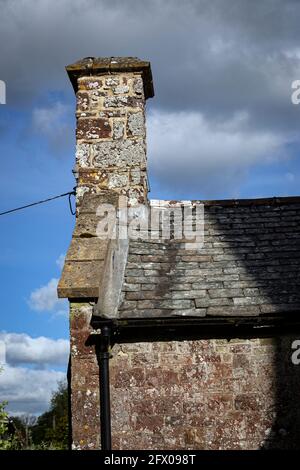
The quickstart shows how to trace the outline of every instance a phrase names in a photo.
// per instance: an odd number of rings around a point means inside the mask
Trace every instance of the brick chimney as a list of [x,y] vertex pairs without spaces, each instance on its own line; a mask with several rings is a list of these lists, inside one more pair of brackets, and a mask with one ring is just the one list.
[[80,202],[82,197],[86,192],[97,193],[107,190],[111,190],[128,197],[129,204],[133,205],[147,202],[148,185],[147,174],[145,111],[145,100],[154,95],[150,63],[131,57],[112,57],[110,58],[86,58],[66,67],[70,79],[76,94],[77,102],[76,115],[77,119],[76,140],[76,162],[74,173],[77,180],[77,206],[80,211]]

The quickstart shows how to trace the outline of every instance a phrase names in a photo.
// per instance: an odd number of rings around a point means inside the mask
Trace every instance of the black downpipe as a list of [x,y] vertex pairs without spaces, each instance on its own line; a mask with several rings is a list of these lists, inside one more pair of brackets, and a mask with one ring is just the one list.
[[101,437],[101,450],[111,450],[111,421],[110,398],[109,366],[110,352],[111,327],[107,326],[103,326],[101,329],[100,341],[96,345],[96,352],[99,368],[100,401],[100,415]]

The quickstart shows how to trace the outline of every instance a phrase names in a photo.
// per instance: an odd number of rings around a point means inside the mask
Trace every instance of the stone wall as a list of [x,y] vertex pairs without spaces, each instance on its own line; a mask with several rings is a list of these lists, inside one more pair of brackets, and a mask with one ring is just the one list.
[[111,189],[129,198],[130,204],[145,203],[148,191],[146,169],[145,101],[143,86],[143,80],[141,74],[127,72],[114,75],[84,76],[78,79],[77,104],[77,131],[76,168],[78,179],[77,195],[79,204],[82,195],[89,191],[96,192],[106,189]]
[[[208,340],[172,342],[139,343],[115,345],[112,350],[113,357],[110,362],[113,449],[230,449],[299,448],[298,432],[300,419],[297,403],[300,388],[299,367],[291,363],[291,339],[267,339]],[[71,303],[72,423],[73,449],[99,449],[99,395],[98,368],[93,347],[85,345],[91,331],[89,325],[92,307],[89,303]]]
[[80,303],[72,302],[70,305],[70,361],[69,382],[71,409],[71,419],[72,449],[88,449],[92,450],[100,447],[100,436],[99,425],[100,421],[99,398],[99,372],[96,357],[94,351],[94,347],[85,345],[91,331],[89,325],[92,312],[92,306],[88,303]]

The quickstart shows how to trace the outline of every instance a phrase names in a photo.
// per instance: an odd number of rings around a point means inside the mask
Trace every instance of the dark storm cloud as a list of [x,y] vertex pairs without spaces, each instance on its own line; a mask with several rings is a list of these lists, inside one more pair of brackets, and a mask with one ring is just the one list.
[[151,60],[157,93],[156,105],[173,109],[202,109],[209,113],[226,113],[246,107],[257,109],[258,104],[266,113],[274,106],[284,109],[289,103],[285,103],[290,93],[290,81],[300,76],[299,59],[300,32],[298,27],[300,16],[300,2],[271,0],[252,2],[248,0],[211,1],[191,0],[182,1],[176,0],[129,0],[125,1],[97,0],[64,0],[57,2],[46,0],[35,1],[31,0],[2,0],[0,33],[1,51],[1,74],[7,83],[10,100],[19,99],[29,94],[39,94],[44,88],[71,90],[64,69],[65,65],[84,56],[99,55],[135,55]]
[[[186,140],[192,124],[194,144],[187,156],[196,166],[190,172],[177,156],[173,169],[183,182],[205,166],[205,181],[200,179],[204,186],[209,178],[214,183],[214,176],[226,169],[228,186],[235,186],[232,182],[241,180],[247,168],[263,159],[268,159],[269,153],[284,154],[284,145],[297,140],[299,132],[299,107],[291,105],[291,81],[300,78],[300,2],[289,0],[262,0],[258,2],[243,0],[65,0],[58,1],[48,0],[0,0],[1,16],[0,43],[4,45],[1,50],[1,65],[0,78],[7,82],[8,102],[20,106],[50,90],[65,92],[68,101],[73,99],[72,90],[63,66],[86,56],[101,56],[134,55],[151,61],[156,95],[149,108],[157,113],[155,119],[160,119],[160,125],[154,125],[153,117],[149,116],[150,165],[155,168],[163,185],[167,183],[169,170],[154,162],[168,161],[169,153],[163,140],[172,141],[177,132],[177,121],[173,114],[180,111],[181,142],[178,149],[186,152]],[[214,129],[222,128],[222,141],[213,146]],[[157,148],[152,131],[155,127],[161,147]],[[38,117],[44,117],[35,111],[34,127],[39,129]],[[246,157],[238,155],[247,146]],[[231,122],[235,122],[234,130],[227,129]],[[222,158],[222,147],[227,158]],[[171,119],[174,127],[167,126]],[[206,155],[211,159],[208,165]]]

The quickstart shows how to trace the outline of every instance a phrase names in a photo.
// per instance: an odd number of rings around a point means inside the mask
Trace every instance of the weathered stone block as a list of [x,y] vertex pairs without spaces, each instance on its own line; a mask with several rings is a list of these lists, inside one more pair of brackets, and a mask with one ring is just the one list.
[[88,168],[90,165],[90,148],[89,144],[83,143],[77,143],[76,146],[76,162],[79,167],[84,168]]
[[256,296],[254,297],[245,297],[235,298],[233,299],[234,303],[234,305],[240,305],[244,306],[249,305],[260,305],[265,304],[270,302],[270,300],[268,297]]
[[111,76],[113,77],[106,78],[105,81],[105,85],[109,87],[114,86],[118,86],[120,83],[120,77],[116,76]]
[[80,298],[97,298],[99,294],[99,277],[102,272],[104,262],[101,260],[84,261],[78,262],[66,261],[64,267],[62,275],[58,287],[58,293],[59,297]]
[[144,94],[143,87],[143,81],[141,77],[136,77],[133,82],[133,91],[138,95],[142,95]]
[[125,126],[123,121],[118,120],[114,120],[113,129],[113,138],[116,139],[122,139],[124,136],[124,132]]
[[226,297],[230,298],[235,297],[242,297],[244,294],[242,290],[240,289],[209,289],[208,292],[210,297],[213,298],[219,298]]
[[160,301],[152,300],[142,300],[137,302],[137,307],[140,309],[156,309],[154,308],[163,309],[184,309],[189,308],[193,306],[191,301],[189,300],[175,300],[169,299],[171,300],[164,300]]
[[129,113],[128,115],[127,128],[127,135],[130,136],[145,136],[145,122],[144,113],[142,112],[139,112],[135,113]]
[[129,86],[127,85],[121,84],[123,85],[119,85],[113,88],[113,93],[116,95],[123,94],[127,94],[129,91]]
[[76,96],[77,100],[77,110],[83,112],[88,111],[90,105],[89,94],[86,92],[81,92],[79,91]]
[[118,108],[126,106],[128,101],[128,97],[126,96],[117,97],[113,96],[106,96],[103,101],[103,104],[104,108]]
[[259,399],[256,395],[252,394],[247,394],[243,395],[237,395],[234,402],[235,409],[239,410],[248,411],[252,411],[256,410],[259,406]]
[[89,238],[73,238],[70,245],[66,258],[66,261],[81,261],[104,260],[105,258],[108,243],[107,240],[102,240],[96,237]]
[[108,188],[112,189],[116,188],[120,188],[125,187],[129,184],[129,179],[128,174],[124,173],[116,173],[112,172],[114,173],[110,173],[108,177]]
[[78,80],[78,84],[79,90],[90,90],[99,89],[101,88],[103,84],[103,80],[99,77],[80,77]]
[[210,299],[208,296],[201,298],[196,298],[195,301],[196,307],[201,308],[207,308],[211,306],[224,306],[222,307],[234,305],[233,304],[233,300],[230,298],[218,298]]
[[92,140],[106,138],[111,137],[111,133],[112,129],[108,120],[100,118],[79,118],[77,126],[77,139],[88,140]]
[[145,143],[141,141],[137,142],[130,140],[111,142],[113,141],[108,141],[102,142],[94,145],[92,149],[93,155],[93,163],[96,168],[101,168],[106,169],[115,166],[117,172],[120,167],[144,166],[146,161],[146,154]]

